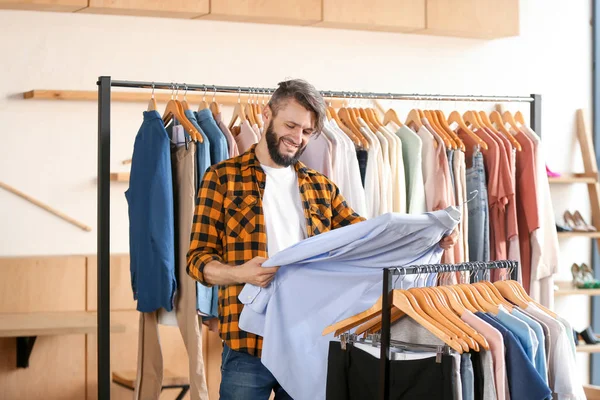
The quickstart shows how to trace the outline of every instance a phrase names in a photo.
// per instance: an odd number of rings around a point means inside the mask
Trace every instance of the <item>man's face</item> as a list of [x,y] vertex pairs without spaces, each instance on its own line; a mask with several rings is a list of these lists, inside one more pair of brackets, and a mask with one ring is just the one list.
[[282,105],[275,118],[269,110],[268,112],[268,124],[265,133],[265,137],[271,159],[277,164],[283,167],[287,167],[296,163],[306,147],[313,133],[314,119],[313,113],[307,110],[294,100],[289,100],[286,104]]

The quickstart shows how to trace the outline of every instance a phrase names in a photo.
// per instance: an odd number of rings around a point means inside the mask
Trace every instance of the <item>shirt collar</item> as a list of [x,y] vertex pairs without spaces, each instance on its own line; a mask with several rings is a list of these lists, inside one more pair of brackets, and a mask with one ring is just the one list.
[[[241,169],[245,170],[251,167],[256,168],[260,168],[260,163],[256,156],[256,144],[253,144],[247,152],[243,154],[241,161]],[[294,164],[294,168],[299,178],[306,178],[308,175],[308,168],[301,162],[299,161]]]

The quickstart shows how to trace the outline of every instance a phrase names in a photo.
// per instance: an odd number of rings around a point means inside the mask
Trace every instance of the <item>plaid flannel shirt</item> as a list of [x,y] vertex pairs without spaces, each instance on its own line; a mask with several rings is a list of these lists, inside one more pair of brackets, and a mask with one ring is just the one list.
[[[268,257],[266,230],[262,206],[266,177],[256,156],[254,144],[245,154],[226,160],[209,168],[203,178],[198,194],[192,230],[190,247],[187,258],[187,271],[190,276],[206,286],[212,286],[204,280],[203,270],[206,264],[214,260],[230,265],[240,265],[257,256]],[[313,236],[337,228],[365,220],[349,207],[335,184],[321,174],[297,162],[295,166],[304,212],[308,236]],[[245,352],[260,357],[262,346],[262,337],[240,330],[238,323],[244,305],[237,298],[244,284],[219,286],[218,299],[219,327],[220,336],[231,349]]]

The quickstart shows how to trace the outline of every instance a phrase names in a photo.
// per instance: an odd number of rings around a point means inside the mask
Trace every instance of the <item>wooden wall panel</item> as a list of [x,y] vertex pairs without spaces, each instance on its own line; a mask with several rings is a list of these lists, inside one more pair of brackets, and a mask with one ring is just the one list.
[[191,19],[209,13],[209,0],[89,0],[89,7],[80,11],[85,13],[112,14],[159,17]]
[[85,335],[40,336],[36,341],[30,360],[30,366],[26,369],[16,369],[16,338],[0,338],[0,399],[10,400],[33,399],[56,400],[77,400],[84,399],[86,390]]
[[46,11],[69,12],[73,12],[81,9],[87,7],[89,1],[85,0],[0,0],[0,9],[12,9],[25,10]]
[[316,25],[325,27],[379,31],[410,32],[425,28],[425,0],[356,0],[352,1],[342,0],[323,0],[323,20]]
[[243,22],[250,22],[293,25],[310,25],[319,22],[322,17],[322,7],[321,0],[288,0],[284,1],[278,0],[211,0],[210,7],[210,13],[202,17],[204,19],[210,19]]
[[6,257],[0,258],[0,312],[9,313],[55,311],[85,311],[86,269],[86,256],[40,256],[38,257]]
[[[129,254],[116,254],[111,255],[110,288],[110,298],[111,310],[136,310],[136,302],[133,298],[133,293],[131,285],[131,280],[129,258]],[[87,311],[97,311],[97,256],[89,256],[87,266]]]

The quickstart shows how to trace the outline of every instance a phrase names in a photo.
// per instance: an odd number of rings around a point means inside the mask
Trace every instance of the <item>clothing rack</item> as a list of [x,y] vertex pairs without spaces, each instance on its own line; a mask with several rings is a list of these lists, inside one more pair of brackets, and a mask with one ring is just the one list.
[[477,272],[501,268],[509,268],[511,271],[511,279],[515,280],[518,275],[518,264],[516,261],[502,260],[501,261],[479,262],[468,262],[457,264],[439,264],[419,265],[402,268],[391,267],[383,269],[382,298],[382,322],[380,348],[380,400],[387,400],[390,398],[389,387],[389,373],[391,330],[391,303],[392,299],[391,292],[393,289],[393,278],[412,274],[431,273],[441,273],[465,271]]
[[[111,91],[112,87],[136,88],[150,90],[165,90],[200,91],[213,93],[262,94],[271,94],[274,88],[256,87],[226,86],[207,84],[168,83],[162,82],[113,80],[110,76],[100,76],[97,81],[98,89],[98,187],[97,202],[98,232],[97,239],[98,273],[97,286],[98,350],[98,396],[99,400],[110,399],[110,183]],[[530,102],[530,119],[532,129],[541,135],[541,95],[533,94],[526,96],[498,96],[388,93],[329,90],[320,92],[325,98],[337,98],[371,100],[379,99],[402,100],[465,101],[488,102]]]

